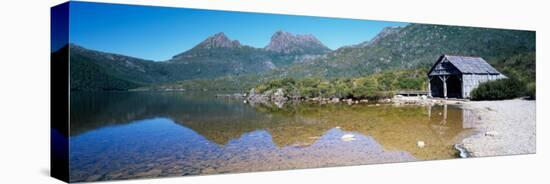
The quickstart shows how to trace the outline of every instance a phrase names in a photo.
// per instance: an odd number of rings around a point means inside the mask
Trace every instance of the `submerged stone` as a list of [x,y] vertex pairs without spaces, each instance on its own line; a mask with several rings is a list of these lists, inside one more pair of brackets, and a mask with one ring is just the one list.
[[346,134],[342,136],[341,139],[342,140],[348,142],[346,141],[351,141],[355,140],[355,135],[351,134]]
[[417,144],[418,147],[421,148],[425,147],[425,142],[423,141],[418,141]]

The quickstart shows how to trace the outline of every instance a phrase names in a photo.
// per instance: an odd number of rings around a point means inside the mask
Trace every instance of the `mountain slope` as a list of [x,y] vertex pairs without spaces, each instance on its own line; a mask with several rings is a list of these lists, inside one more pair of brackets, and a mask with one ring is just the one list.
[[410,24],[404,27],[398,27],[387,29],[370,41],[351,47],[343,47],[332,52],[323,57],[311,62],[294,65],[277,74],[284,73],[296,77],[313,76],[332,77],[361,76],[379,72],[384,70],[401,69],[409,69],[421,67],[428,67],[442,54],[474,56],[480,56],[489,61],[510,57],[522,53],[535,51],[535,32],[510,30],[479,28],[436,25]]
[[120,55],[90,50],[73,44],[67,45],[70,49],[70,60],[71,90],[124,90],[137,87],[146,83],[155,82],[162,79],[161,75],[153,75],[158,72],[158,67],[153,64],[153,62],[136,58]]

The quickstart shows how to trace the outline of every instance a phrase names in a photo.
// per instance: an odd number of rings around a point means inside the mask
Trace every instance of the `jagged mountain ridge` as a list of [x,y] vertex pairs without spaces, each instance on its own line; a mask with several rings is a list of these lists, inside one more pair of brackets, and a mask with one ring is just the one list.
[[[225,76],[256,75],[278,68],[287,66],[294,63],[315,59],[319,55],[312,55],[312,52],[301,52],[285,53],[270,51],[263,48],[256,48],[242,44],[238,41],[229,39],[224,33],[221,32],[207,38],[191,49],[176,55],[167,61],[161,62],[157,62],[126,56],[104,52],[91,50],[74,44],[70,44],[71,50],[71,60],[75,61],[72,68],[78,76],[73,79],[73,90],[93,90],[118,89],[120,88],[106,87],[102,85],[104,78],[120,80],[130,84],[125,86],[136,86],[160,83],[164,83],[194,79],[212,79]],[[102,73],[111,77],[99,77],[91,72],[92,70],[96,73]],[[307,40],[318,40],[311,36]],[[305,51],[308,49],[302,49],[299,51]]]

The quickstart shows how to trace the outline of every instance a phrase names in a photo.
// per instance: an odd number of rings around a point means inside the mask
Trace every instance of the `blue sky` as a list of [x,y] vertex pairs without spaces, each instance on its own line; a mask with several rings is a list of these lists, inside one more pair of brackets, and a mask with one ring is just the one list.
[[92,49],[159,61],[166,60],[177,54],[189,49],[215,33],[223,32],[231,39],[239,40],[243,44],[260,48],[267,45],[273,33],[279,30],[290,32],[294,34],[313,34],[323,43],[332,49],[347,45],[356,44],[370,39],[386,26],[401,26],[407,23],[376,21],[298,16],[252,13],[175,8],[157,7],[78,2],[72,2],[70,8],[70,42]]

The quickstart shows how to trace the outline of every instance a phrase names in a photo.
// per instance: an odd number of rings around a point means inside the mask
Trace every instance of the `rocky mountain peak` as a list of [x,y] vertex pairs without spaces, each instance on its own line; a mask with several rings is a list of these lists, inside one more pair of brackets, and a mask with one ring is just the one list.
[[288,54],[290,53],[311,54],[323,54],[331,50],[322,43],[314,36],[310,34],[302,35],[296,34],[298,35],[293,35],[292,33],[286,32],[279,30],[272,35],[270,43],[265,47],[266,50],[276,52]]
[[221,32],[209,37],[205,40],[197,45],[197,47],[202,48],[210,49],[211,48],[238,48],[242,46],[239,41],[230,39],[222,32]]

